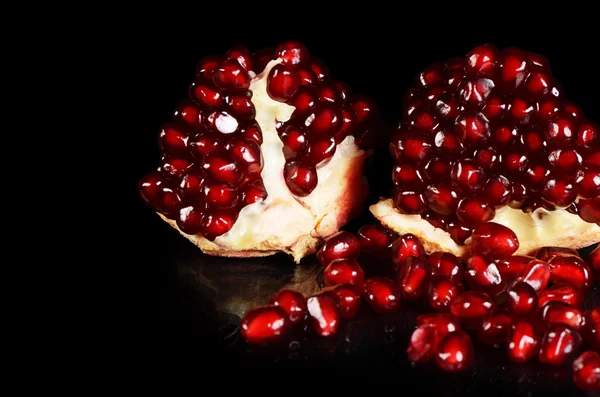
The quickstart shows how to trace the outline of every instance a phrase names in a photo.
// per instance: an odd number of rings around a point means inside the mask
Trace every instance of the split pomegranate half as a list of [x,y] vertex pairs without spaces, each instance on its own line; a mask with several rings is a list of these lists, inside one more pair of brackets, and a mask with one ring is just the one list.
[[[464,258],[470,255],[473,230],[489,222],[509,227],[518,238],[515,255],[528,254],[543,246],[560,246],[579,249],[600,241],[600,131],[597,125],[585,119],[580,107],[565,99],[559,83],[552,77],[548,60],[539,55],[513,48],[499,51],[492,45],[483,45],[472,50],[466,57],[432,65],[421,73],[406,98],[401,120],[390,142],[390,151],[395,161],[392,175],[394,186],[391,196],[370,207],[371,212],[387,227],[400,234],[412,233],[422,240],[427,252],[444,251]],[[481,232],[491,245],[498,237]]]
[[296,261],[314,252],[324,237],[330,236],[361,210],[368,193],[368,186],[363,176],[363,163],[376,145],[387,140],[385,127],[373,102],[367,98],[353,95],[346,84],[332,79],[324,64],[310,57],[306,48],[299,42],[287,42],[274,49],[261,50],[253,54],[246,47],[234,47],[224,56],[210,56],[200,62],[187,99],[175,110],[173,119],[163,126],[158,137],[162,155],[158,169],[143,177],[139,185],[139,192],[144,201],[166,221],[206,253],[214,255],[240,257],[263,256],[282,251],[293,255]]

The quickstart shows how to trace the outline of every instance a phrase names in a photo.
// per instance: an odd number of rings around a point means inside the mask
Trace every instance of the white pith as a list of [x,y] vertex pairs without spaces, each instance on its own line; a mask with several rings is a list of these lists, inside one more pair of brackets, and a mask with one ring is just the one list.
[[[513,230],[518,237],[520,246],[515,255],[527,255],[544,246],[564,246],[579,249],[600,241],[600,226],[583,221],[579,216],[562,209],[551,211],[541,208],[529,213],[507,206],[498,209],[492,222],[499,223]],[[419,237],[423,242],[427,252],[446,251],[460,257],[466,257],[470,252],[470,239],[466,240],[465,245],[460,245],[455,242],[446,231],[435,227],[418,215],[409,215],[400,213],[396,208],[392,199],[385,199],[370,207],[371,213],[385,225],[400,234],[412,233]]]

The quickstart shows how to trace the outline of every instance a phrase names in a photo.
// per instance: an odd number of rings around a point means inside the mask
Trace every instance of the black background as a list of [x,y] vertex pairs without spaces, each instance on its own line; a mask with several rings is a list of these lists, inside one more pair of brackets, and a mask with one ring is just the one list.
[[[398,120],[402,97],[420,70],[433,62],[464,55],[475,46],[490,42],[501,48],[514,46],[543,54],[549,58],[554,76],[562,83],[567,98],[579,104],[588,118],[600,122],[597,97],[600,90],[597,55],[597,27],[583,17],[591,12],[580,7],[575,16],[567,16],[559,9],[546,8],[526,15],[515,9],[506,16],[474,9],[463,14],[432,19],[431,10],[398,12],[379,8],[372,15],[356,8],[350,16],[323,13],[305,3],[293,12],[273,8],[275,15],[260,21],[240,6],[222,4],[211,9],[186,10],[149,20],[139,14],[131,17],[116,37],[113,57],[104,60],[117,74],[111,114],[124,137],[118,144],[126,156],[119,167],[124,170],[128,210],[123,212],[123,230],[127,235],[127,266],[133,266],[135,277],[130,289],[136,291],[127,303],[128,323],[135,326],[137,342],[144,340],[144,353],[160,363],[203,362],[219,367],[258,366],[283,367],[298,366],[297,361],[279,358],[272,350],[262,351],[247,347],[241,342],[223,342],[223,334],[229,332],[231,319],[214,311],[214,302],[182,282],[177,270],[184,266],[197,266],[204,256],[175,233],[139,200],[135,189],[139,178],[158,164],[159,154],[156,140],[160,125],[171,117],[173,109],[186,96],[189,83],[193,80],[196,62],[205,55],[225,53],[233,45],[243,44],[254,50],[290,39],[302,40],[312,55],[324,61],[335,78],[348,82],[355,91],[375,98],[387,123],[393,124]],[[324,347],[329,353],[311,353],[301,365],[333,369],[360,366],[393,368],[399,382],[448,390],[448,396],[495,390],[500,394],[526,393],[567,394],[572,390],[566,374],[541,366],[507,366],[497,352],[489,352],[478,358],[478,369],[457,377],[450,377],[430,369],[414,369],[404,362],[403,352],[409,334],[400,333],[390,346],[373,336],[349,354],[338,354],[336,348]],[[381,151],[376,160],[382,167],[370,173],[374,201],[389,188],[389,156]],[[372,335],[389,331],[389,324],[376,325],[378,320],[367,314],[361,321]],[[212,266],[238,268],[240,261],[217,260]],[[268,266],[289,266],[287,258],[276,257]],[[371,218],[365,214],[347,228],[352,229]],[[556,390],[551,386],[555,380],[565,388]],[[489,364],[500,359],[501,365]],[[392,321],[403,323],[402,317]]]

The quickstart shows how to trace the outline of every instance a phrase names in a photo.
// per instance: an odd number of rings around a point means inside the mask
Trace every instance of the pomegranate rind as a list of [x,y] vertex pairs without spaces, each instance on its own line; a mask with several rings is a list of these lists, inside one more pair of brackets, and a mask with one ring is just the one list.
[[[513,255],[527,255],[535,253],[538,249],[547,246],[557,246],[578,249],[584,248],[600,241],[600,226],[584,222],[580,217],[565,210],[555,210],[554,217],[537,216],[545,210],[541,209],[533,213],[527,213],[507,207],[499,210],[492,221],[500,223],[512,229],[517,235],[520,245],[518,249]],[[451,253],[460,258],[468,258],[471,253],[471,238],[467,239],[464,246],[457,244],[446,231],[435,227],[420,216],[403,214],[397,209],[392,199],[383,199],[369,207],[370,211],[383,225],[397,233],[402,234],[411,233],[417,236],[422,242],[427,254],[437,251],[443,251]],[[518,215],[527,226],[515,225],[516,221],[511,218],[505,222],[500,215],[503,211],[517,211],[523,215]],[[556,216],[560,216],[561,223],[554,222],[550,224],[549,219],[556,220]]]

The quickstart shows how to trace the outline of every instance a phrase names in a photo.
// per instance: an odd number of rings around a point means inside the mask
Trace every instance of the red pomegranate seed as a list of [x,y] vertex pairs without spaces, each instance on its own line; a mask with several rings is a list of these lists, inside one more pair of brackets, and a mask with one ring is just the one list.
[[219,67],[215,69],[213,76],[213,83],[219,88],[235,91],[243,91],[248,89],[250,84],[250,78],[247,72],[236,59],[229,59],[222,62]]
[[404,234],[397,239],[392,245],[392,261],[393,267],[396,272],[399,272],[408,257],[412,256],[425,259],[425,250],[419,238],[412,234]]
[[324,272],[325,286],[333,286],[343,284],[360,285],[364,279],[364,272],[356,260],[350,259],[338,259],[329,263]]
[[379,224],[374,225],[365,225],[360,228],[357,233],[357,236],[360,243],[360,248],[361,252],[368,253],[377,258],[382,259],[391,259],[391,249],[395,234],[393,232]]
[[361,300],[360,294],[357,289],[360,287],[348,284],[343,284],[332,287],[327,287],[321,290],[324,293],[329,292],[336,296],[338,301],[338,306],[340,317],[344,319],[349,319],[354,317],[359,312]]
[[593,347],[598,350],[600,350],[600,308],[597,307],[592,310],[586,311],[584,315],[584,323],[583,334],[587,342]]
[[413,331],[407,351],[408,359],[412,362],[421,362],[421,363],[430,361],[435,355],[437,346],[441,336],[436,330],[435,326],[431,324],[424,324],[419,326]]
[[512,186],[509,180],[503,176],[499,175],[489,179],[485,187],[485,195],[487,198],[489,203],[493,205],[498,208],[509,204],[512,198]]
[[438,276],[442,276],[458,282],[462,281],[463,275],[463,266],[456,256],[450,253],[442,252],[434,252],[428,256],[427,260],[432,266],[432,274]]
[[507,293],[506,302],[507,309],[511,312],[512,315],[518,317],[527,315],[535,311],[538,305],[538,297],[534,288],[529,284],[525,282],[517,282],[515,285],[508,289]]
[[468,226],[476,227],[493,219],[495,215],[495,211],[494,207],[490,206],[486,201],[479,197],[467,197],[460,200],[456,212],[457,217]]
[[143,177],[140,181],[138,185],[138,190],[142,198],[147,205],[153,208],[156,208],[162,188],[163,180],[161,174],[157,171],[152,171]]
[[529,62],[525,53],[518,49],[507,49],[502,52],[499,61],[499,77],[501,82],[508,88],[514,89],[520,86],[525,80],[528,74],[529,68]]
[[198,200],[202,193],[207,179],[205,174],[200,171],[190,170],[183,176],[179,185],[179,193],[183,199],[187,199]]
[[495,69],[498,51],[494,45],[487,44],[474,48],[467,56],[466,70],[474,73],[480,76],[493,77],[495,73]]
[[182,203],[181,198],[177,192],[173,189],[167,186],[162,186],[158,197],[156,206],[159,211],[163,214],[169,218],[174,219],[179,215],[179,211],[182,207]]
[[247,47],[241,46],[237,46],[230,49],[227,53],[227,59],[233,59],[237,60],[240,65],[247,71],[252,70],[252,56],[250,52]]
[[469,368],[474,363],[474,349],[470,337],[462,331],[457,330],[444,336],[440,342],[437,349],[436,360],[437,365],[444,371],[454,373],[463,371]]
[[305,319],[307,315],[307,310],[306,301],[303,295],[298,292],[291,290],[282,290],[272,297],[270,303],[283,309],[284,309],[288,316],[289,321],[292,325]]
[[198,64],[196,69],[197,75],[201,75],[207,79],[211,79],[215,70],[220,64],[222,60],[221,58],[214,56],[207,56],[200,60]]
[[567,207],[574,201],[577,195],[574,188],[574,184],[570,181],[551,178],[546,183],[542,191],[542,197],[547,201],[560,207]]
[[570,355],[577,351],[581,345],[582,341],[581,337],[579,333],[562,324],[557,324],[549,327],[542,338],[538,355],[539,362],[555,365],[561,365],[568,359]]
[[513,254],[520,246],[517,236],[512,230],[505,226],[490,222],[479,226],[473,231],[472,240],[472,250],[474,254],[496,259],[503,259]]
[[267,198],[267,193],[265,189],[264,185],[260,179],[258,179],[244,186],[241,192],[242,199],[243,205],[248,205],[252,204],[256,202],[263,201]]
[[449,222],[447,226],[447,231],[450,235],[453,240],[458,244],[463,244],[472,235],[473,229],[469,227],[463,223],[457,220],[452,220],[454,221]]
[[504,289],[504,283],[498,270],[495,263],[479,255],[473,255],[467,262],[464,276],[471,289],[483,291],[491,295],[494,295],[500,292]]
[[451,163],[445,159],[438,157],[434,157],[427,163],[424,169],[425,173],[430,180],[438,182],[446,182],[449,180],[451,172]]
[[439,214],[444,215],[450,215],[456,210],[458,203],[458,195],[456,191],[448,186],[438,185],[429,185],[425,192],[425,197],[427,201],[429,208]]
[[557,113],[550,121],[546,130],[545,131],[545,137],[550,145],[555,147],[559,146],[568,145],[574,139],[577,132],[575,128],[575,121],[572,116],[564,113]]
[[239,196],[237,191],[226,184],[209,183],[204,188],[205,204],[207,208],[212,210],[233,208],[239,204]]
[[216,153],[208,156],[203,166],[203,169],[209,177],[218,182],[228,183],[232,185],[236,185],[241,181],[243,174],[234,161],[228,155]]
[[560,257],[555,257],[548,262],[551,270],[550,280],[555,283],[568,283],[580,289],[584,290],[590,287],[592,280],[591,271],[587,264],[580,258],[575,256],[558,256]]
[[175,156],[170,156],[166,155],[162,160],[161,165],[161,170],[164,177],[168,179],[178,179],[182,177],[193,165],[192,160],[184,156],[179,157]]
[[320,140],[313,143],[308,146],[305,153],[301,160],[307,164],[314,165],[318,164],[322,161],[331,158],[335,154],[336,148],[336,143],[335,138],[331,137],[326,139]]
[[199,135],[191,139],[188,145],[189,145],[193,155],[197,158],[201,159],[206,156],[216,151],[221,147],[221,143],[209,136],[203,134],[199,134]]
[[423,176],[420,170],[416,167],[412,165],[408,164],[399,164],[394,167],[392,178],[396,186],[403,187],[416,187],[420,186],[423,182]]
[[427,204],[425,200],[425,196],[418,191],[414,190],[399,190],[395,196],[395,200],[397,208],[403,213],[408,214],[421,214],[427,210]]
[[598,245],[589,255],[587,260],[588,260],[589,265],[593,268],[594,271],[600,274],[600,245]]
[[301,77],[298,72],[290,67],[283,64],[278,64],[272,68],[269,74],[267,82],[267,92],[272,99],[280,102],[284,102],[291,98],[301,86]]
[[428,137],[421,133],[409,132],[404,132],[396,135],[392,140],[392,146],[393,148],[392,153],[398,162],[404,160],[419,165],[425,165],[430,160],[432,153],[432,148],[430,143]]
[[307,301],[307,306],[308,312],[312,320],[312,324],[318,335],[325,337],[329,337],[335,335],[339,329],[340,317],[340,313],[338,305],[337,298],[328,293],[324,293],[309,298]]
[[528,263],[529,263],[536,258],[529,256],[511,256],[501,260],[499,260],[496,265],[501,276],[504,281],[509,282],[515,280]]
[[357,237],[350,233],[345,231],[340,231],[328,238],[317,254],[317,258],[321,264],[321,265],[326,266],[334,260],[343,259],[353,260],[357,258],[360,252],[360,243]]
[[544,290],[547,286],[550,279],[550,266],[546,262],[539,260],[533,260],[526,265],[520,273],[517,278],[517,282],[523,282],[527,283],[534,288],[534,289],[538,294]]
[[279,45],[277,49],[277,53],[278,57],[282,58],[283,63],[287,65],[296,65],[304,62],[308,60],[309,55],[307,50],[302,43],[295,41],[289,41]]
[[485,317],[480,326],[478,332],[478,338],[485,343],[490,344],[498,344],[507,342],[512,323],[512,319],[508,314],[503,311],[497,311]]
[[396,282],[388,278],[382,277],[376,277],[366,280],[363,284],[362,297],[370,306],[375,311],[382,314],[391,313],[399,310],[401,301],[401,292]]
[[551,301],[540,308],[540,316],[543,323],[548,326],[556,324],[564,324],[577,331],[581,330],[584,324],[584,318],[582,312],[578,309],[563,302],[559,301]]
[[451,304],[451,313],[461,319],[469,320],[470,319],[480,319],[494,311],[497,307],[493,300],[486,293],[479,291],[468,291],[455,298]]
[[536,258],[546,262],[548,262],[555,257],[560,256],[575,256],[579,257],[579,253],[575,250],[569,248],[557,247],[541,247],[536,253]]
[[223,210],[225,211],[214,212],[205,214],[202,220],[201,231],[202,235],[208,240],[213,241],[216,237],[227,233],[233,226],[239,214],[231,210]]
[[179,216],[176,221],[179,228],[181,230],[185,233],[192,235],[200,232],[202,228],[202,219],[203,215],[201,211],[191,206],[182,208],[179,212]]
[[507,126],[505,125],[501,125],[494,130],[492,136],[497,146],[509,149],[512,147],[518,138],[519,134],[516,128]]
[[284,170],[284,176],[287,185],[291,192],[296,195],[301,197],[309,195],[316,187],[318,183],[318,178],[316,170],[314,166],[302,163],[298,161],[291,161],[286,163]]
[[581,197],[591,199],[600,196],[600,171],[589,168],[586,167],[578,171],[575,181],[575,189],[578,196]]
[[462,292],[461,288],[457,282],[442,276],[436,276],[432,278],[428,288],[427,295],[429,304],[434,310],[443,312],[445,311],[449,311],[450,305],[456,296],[457,296]]
[[272,306],[267,306],[251,310],[245,314],[241,322],[240,327],[242,337],[251,344],[258,344],[277,341],[289,330],[289,324],[288,315],[282,307]]
[[187,145],[189,136],[186,130],[180,126],[173,124],[166,124],[161,130],[159,136],[159,141],[160,147],[163,152],[175,153],[180,152],[186,153],[188,149]]
[[407,300],[415,300],[421,297],[427,290],[427,288],[431,274],[431,264],[424,259],[414,256],[409,256],[400,268],[398,279],[401,289],[403,298]]
[[481,114],[468,112],[464,112],[457,118],[456,123],[458,135],[465,146],[472,148],[480,147],[486,143],[490,136],[490,131],[489,122]]
[[525,363],[535,356],[538,352],[540,340],[538,331],[534,327],[532,323],[526,320],[521,320],[512,324],[508,338],[508,355],[510,360],[517,363]]
[[585,391],[596,391],[600,390],[600,354],[592,349],[583,353],[574,361],[572,366],[573,374],[573,381],[578,388]]
[[578,203],[579,215],[584,221],[591,223],[600,223],[600,199],[596,198],[597,199],[590,199],[588,200],[580,199]]
[[543,291],[539,295],[539,301],[538,303],[540,307],[544,306],[548,302],[556,301],[563,302],[572,306],[576,307],[580,307],[583,303],[583,295],[581,291],[577,288],[571,285],[567,284],[556,284]]
[[598,145],[597,144],[600,135],[598,126],[590,123],[585,123],[580,125],[577,136],[577,145],[582,148],[587,149],[591,149]]
[[305,125],[308,127],[310,137],[317,137],[321,138],[330,137],[338,131],[342,123],[342,113],[335,107],[327,105],[321,105],[312,113],[307,117]]

